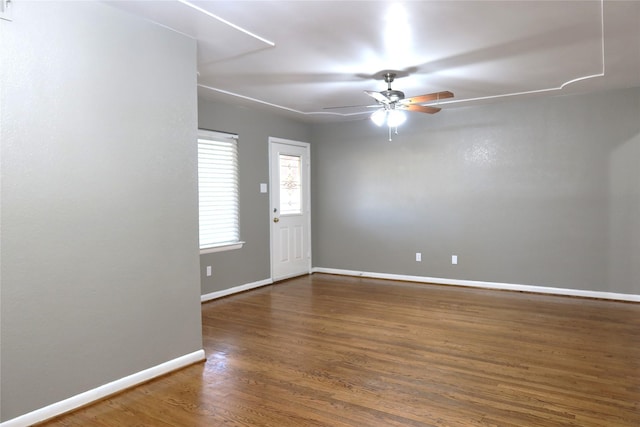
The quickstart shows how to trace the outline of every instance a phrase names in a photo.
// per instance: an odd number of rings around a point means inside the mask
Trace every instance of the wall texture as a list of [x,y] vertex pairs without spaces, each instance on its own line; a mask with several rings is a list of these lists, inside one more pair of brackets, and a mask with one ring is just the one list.
[[[281,117],[255,108],[250,109],[221,102],[215,102],[200,98],[198,105],[198,123],[201,128],[239,134],[239,161],[240,227],[241,239],[246,242],[242,249],[201,255],[201,271],[202,295],[271,278],[270,277],[269,194],[260,193],[260,183],[269,183],[268,137],[275,137],[308,142],[310,137],[308,124]],[[206,268],[209,264],[213,271],[211,278],[206,276]]]
[[196,113],[196,46],[193,40],[130,16],[99,2],[14,2],[12,22],[0,21],[2,34],[1,65],[2,147],[1,258],[1,421],[6,420],[201,349],[197,232]]
[[[575,289],[640,294],[640,88],[588,95],[551,97],[445,110],[434,116],[412,114],[392,142],[387,141],[385,129],[377,128],[367,121],[312,127],[312,173],[313,263],[315,267],[568,288]],[[453,253],[459,256],[459,265],[450,264]],[[422,252],[423,262],[415,262],[415,252]]]

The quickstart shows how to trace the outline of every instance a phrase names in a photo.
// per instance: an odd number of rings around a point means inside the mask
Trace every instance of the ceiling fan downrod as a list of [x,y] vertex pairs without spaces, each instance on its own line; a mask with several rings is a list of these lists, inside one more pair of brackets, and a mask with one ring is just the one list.
[[397,74],[394,73],[389,72],[384,74],[384,79],[388,86],[388,90],[380,92],[390,101],[395,102],[404,99],[405,95],[402,91],[394,90],[391,88],[391,84],[394,80]]
[[384,79],[387,84],[388,84],[388,90],[392,90],[391,88],[391,84],[394,80],[397,74],[388,72],[384,74]]

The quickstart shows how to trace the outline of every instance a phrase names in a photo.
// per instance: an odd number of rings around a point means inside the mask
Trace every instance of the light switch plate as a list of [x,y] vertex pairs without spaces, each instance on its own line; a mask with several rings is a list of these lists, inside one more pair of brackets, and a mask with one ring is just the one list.
[[452,255],[451,259],[451,263],[454,265],[458,264],[458,256],[456,255]]
[[268,189],[267,183],[260,183],[260,193],[267,193]]

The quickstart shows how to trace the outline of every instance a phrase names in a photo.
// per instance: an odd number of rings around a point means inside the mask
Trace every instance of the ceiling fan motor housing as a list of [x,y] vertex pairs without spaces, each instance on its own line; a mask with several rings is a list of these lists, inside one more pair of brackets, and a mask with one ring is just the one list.
[[402,91],[394,90],[387,90],[380,92],[382,94],[390,100],[391,102],[395,102],[404,99],[405,95]]

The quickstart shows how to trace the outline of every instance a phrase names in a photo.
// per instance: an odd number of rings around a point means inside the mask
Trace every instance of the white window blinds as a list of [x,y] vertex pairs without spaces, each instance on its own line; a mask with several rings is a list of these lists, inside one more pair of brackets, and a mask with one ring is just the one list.
[[238,170],[237,135],[203,130],[198,130],[198,169],[200,250],[228,246],[240,243],[239,222]]

